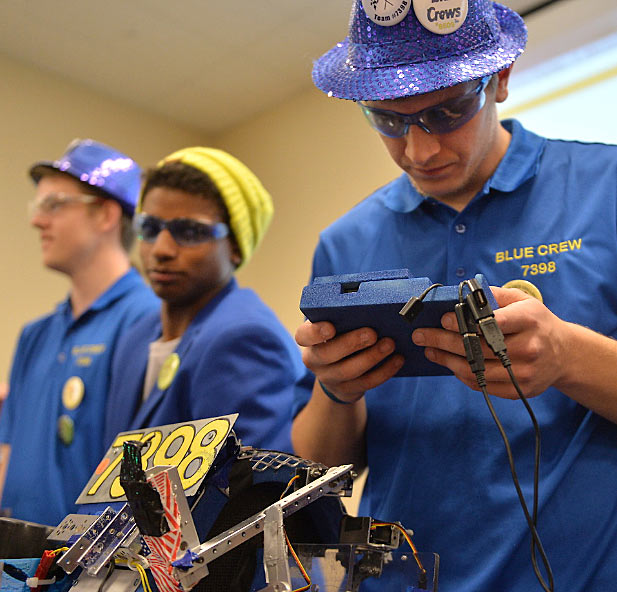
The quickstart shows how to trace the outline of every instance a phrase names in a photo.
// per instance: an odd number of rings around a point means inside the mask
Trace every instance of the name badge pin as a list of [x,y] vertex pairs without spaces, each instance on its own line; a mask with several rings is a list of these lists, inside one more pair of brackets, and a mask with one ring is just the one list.
[[57,425],[59,439],[67,446],[71,444],[74,438],[75,428],[73,419],[69,415],[64,414],[59,417]]
[[160,390],[164,390],[168,388],[172,382],[178,370],[180,363],[180,358],[178,354],[174,352],[166,358],[159,372],[157,380],[157,385]]
[[62,392],[62,403],[66,409],[73,410],[77,408],[81,403],[84,397],[85,391],[85,386],[82,379],[77,376],[71,376],[65,383]]

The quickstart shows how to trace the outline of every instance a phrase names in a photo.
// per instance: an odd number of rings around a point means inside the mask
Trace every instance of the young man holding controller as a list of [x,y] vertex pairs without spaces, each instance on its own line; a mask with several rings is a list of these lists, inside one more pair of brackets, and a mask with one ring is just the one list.
[[[529,132],[514,120],[499,122],[495,104],[506,100],[511,66],[524,48],[527,36],[522,20],[512,10],[485,0],[425,0],[383,2],[354,1],[349,37],[315,62],[312,76],[317,86],[330,96],[356,101],[404,174],[367,198],[322,233],[314,257],[312,277],[406,268],[415,276],[451,286],[482,272],[494,287],[496,321],[503,332],[513,370],[540,426],[542,445],[537,528],[553,572],[555,588],[578,592],[610,589],[617,579],[617,550],[612,542],[617,534],[617,392],[615,388],[617,305],[614,282],[617,272],[617,147],[548,140]],[[426,358],[450,369],[455,376],[394,378],[404,361],[389,338],[378,339],[370,327],[337,335],[331,323],[304,323],[295,334],[307,365],[317,377],[310,399],[297,399],[292,441],[298,454],[332,465],[350,462],[370,469],[359,513],[399,521],[415,531],[417,548],[441,555],[440,589],[450,592],[465,590],[531,590],[540,588],[530,562],[531,536],[519,504],[502,441],[466,359],[454,312],[444,315],[441,328],[419,328],[412,333],[414,344],[425,347]],[[531,420],[501,362],[483,342],[488,392],[511,444],[521,488],[530,508],[534,487],[534,441]],[[563,252],[540,247],[558,242],[573,245]],[[523,259],[498,255],[520,245]],[[541,267],[546,272],[526,276],[523,265]],[[508,288],[516,284],[529,292]]]

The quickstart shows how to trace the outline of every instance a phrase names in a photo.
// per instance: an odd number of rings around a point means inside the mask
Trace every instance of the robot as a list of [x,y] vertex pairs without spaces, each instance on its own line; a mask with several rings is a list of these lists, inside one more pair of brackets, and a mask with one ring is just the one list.
[[351,592],[377,590],[437,592],[439,557],[433,553],[417,553],[409,532],[401,524],[348,515],[340,498],[351,494],[355,474],[352,465],[330,467],[285,453],[242,446],[233,431],[234,415],[119,434],[77,501],[81,512],[69,515],[55,528],[0,519],[0,539],[9,527],[37,533],[31,558],[17,558],[15,553],[5,551],[0,591],[30,590],[60,592],[135,592],[140,586],[147,592],[155,586],[161,592],[223,592]]

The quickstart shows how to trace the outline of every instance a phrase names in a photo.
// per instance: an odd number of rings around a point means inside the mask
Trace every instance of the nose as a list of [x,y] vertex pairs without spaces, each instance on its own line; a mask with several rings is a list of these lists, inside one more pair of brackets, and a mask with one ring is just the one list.
[[440,152],[440,145],[439,136],[427,132],[417,125],[411,125],[405,137],[405,155],[412,164],[417,165],[424,165],[434,156]]
[[179,248],[177,243],[169,231],[165,228],[158,234],[152,246],[152,254],[159,259],[167,259],[175,257]]
[[29,216],[29,221],[31,225],[36,228],[41,229],[49,226],[49,215],[43,213],[38,209],[33,209]]

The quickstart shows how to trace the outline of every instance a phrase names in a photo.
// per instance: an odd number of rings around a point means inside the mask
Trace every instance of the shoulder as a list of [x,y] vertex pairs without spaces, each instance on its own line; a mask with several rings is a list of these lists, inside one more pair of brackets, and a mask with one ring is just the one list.
[[583,198],[587,199],[595,195],[600,202],[608,202],[610,197],[617,199],[617,146],[609,144],[577,141],[548,139],[546,144],[538,172],[542,181],[541,185],[563,186],[562,194],[572,195],[572,199]]
[[132,319],[132,322],[126,324],[125,329],[130,326],[130,330],[123,330],[118,333],[114,352],[113,356],[114,360],[120,360],[120,364],[125,364],[127,359],[133,359],[140,352],[147,349],[149,343],[157,338],[160,333],[160,314],[157,312],[146,314],[137,319]]
[[578,153],[588,155],[592,153],[602,156],[608,159],[614,159],[617,152],[617,145],[598,142],[575,140],[567,140],[546,138],[546,146],[554,150],[562,152],[566,154],[571,153],[576,154]]
[[[501,124],[512,133],[512,141],[504,162],[504,168],[500,164],[501,174],[501,183],[507,185],[513,183],[512,179],[528,180],[534,178],[533,187],[546,199],[554,198],[562,200],[567,196],[574,200],[590,193],[599,193],[615,195],[617,187],[617,145],[595,142],[549,138],[540,136],[526,129],[517,120],[506,120]],[[553,191],[546,191],[549,186]]]
[[111,290],[111,292],[117,291],[122,300],[126,302],[141,302],[144,306],[149,307],[158,306],[161,302],[149,286],[145,282],[137,270],[133,268],[123,276]]
[[44,330],[53,322],[55,317],[61,313],[57,311],[47,313],[29,321],[23,326],[22,331],[22,335],[25,335],[42,330]]
[[282,330],[286,332],[276,314],[261,298],[253,289],[241,287],[234,287],[222,300],[206,321],[217,327],[223,332],[227,334],[250,331],[266,331],[270,333],[278,333]]
[[139,340],[143,338],[149,338],[159,330],[160,326],[160,314],[159,310],[147,310],[132,322],[130,332],[125,333],[122,338],[123,341],[132,341]]
[[[326,269],[339,267],[334,262],[342,262],[361,261],[374,247],[376,241],[388,233],[388,229],[395,225],[402,215],[407,215],[416,208],[418,199],[406,175],[402,174],[398,178],[379,188],[327,227],[320,233],[313,263],[313,275],[329,275],[322,272]],[[350,267],[345,263],[344,268]]]
[[404,174],[385,185],[377,189],[324,229],[321,233],[321,238],[330,238],[343,235],[351,229],[360,228],[366,228],[368,222],[370,227],[377,226],[373,222],[390,216],[396,213],[388,204],[400,198],[409,184]]
[[542,145],[542,165],[558,164],[564,161],[578,163],[582,166],[617,166],[617,145],[599,142],[570,139],[551,138],[538,135],[525,128],[517,120],[510,120],[513,133],[517,133],[523,143],[527,144]]
[[133,270],[123,278],[124,283],[118,297],[111,302],[109,309],[109,314],[118,320],[119,324],[132,324],[137,320],[145,317],[158,316],[160,312],[160,301],[148,285],[147,286],[143,280],[136,271]]
[[59,321],[63,314],[60,308],[53,312],[47,313],[28,322],[24,325],[20,333],[18,341],[19,344],[24,344],[37,339],[42,335],[49,335],[53,329],[54,323]]
[[420,206],[424,199],[413,187],[407,175],[403,172],[400,176],[374,192],[320,233],[312,264],[312,277],[379,269],[384,269],[384,263],[392,258],[385,253],[391,253],[393,246],[392,237],[401,232],[401,225],[407,225],[423,214]]
[[292,337],[273,311],[252,289],[236,287],[227,294],[210,314],[201,320],[195,330],[195,338],[204,357],[208,357],[217,351],[217,356],[224,352],[230,356],[245,355],[249,352],[268,350],[280,352],[286,351],[292,356],[299,355],[299,351]]

